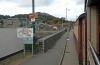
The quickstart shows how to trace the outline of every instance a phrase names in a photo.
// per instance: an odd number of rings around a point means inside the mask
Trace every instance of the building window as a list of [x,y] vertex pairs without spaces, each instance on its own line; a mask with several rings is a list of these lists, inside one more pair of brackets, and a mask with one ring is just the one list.
[[13,21],[8,21],[7,24],[9,25],[13,25]]
[[26,21],[20,20],[19,23],[20,28],[21,27],[26,26]]
[[3,24],[1,22],[0,24],[0,28],[2,28]]

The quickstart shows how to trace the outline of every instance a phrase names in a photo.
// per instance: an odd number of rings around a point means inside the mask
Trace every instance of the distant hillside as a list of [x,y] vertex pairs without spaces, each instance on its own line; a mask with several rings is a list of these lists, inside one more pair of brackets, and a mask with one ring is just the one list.
[[[58,18],[47,13],[37,12],[35,13],[38,13],[38,19],[41,19],[43,23],[54,24],[58,23],[59,22],[63,23],[62,22],[62,18]],[[17,15],[12,16],[6,15],[0,15],[0,18],[4,19],[11,18],[29,18],[29,14],[19,14]],[[69,21],[65,21],[65,18],[63,18],[63,22],[67,22]]]
[[52,24],[54,19],[58,19],[57,18],[47,13],[36,12],[38,13],[38,19],[41,19],[44,24],[45,22],[49,24]]
[[37,15],[44,16],[50,16],[56,18],[56,17],[51,15],[47,13],[42,12],[44,13],[39,12],[35,12],[39,14]]
[[35,13],[38,13],[40,15],[51,16],[51,15],[47,13],[37,12]]

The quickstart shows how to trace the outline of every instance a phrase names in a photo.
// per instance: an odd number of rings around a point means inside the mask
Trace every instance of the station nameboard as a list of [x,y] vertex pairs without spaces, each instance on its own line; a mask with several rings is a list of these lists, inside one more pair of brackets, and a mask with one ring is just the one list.
[[27,37],[23,38],[22,39],[23,44],[33,44],[33,37],[25,38]]
[[17,28],[17,36],[18,38],[29,37],[33,37],[33,28]]
[[38,18],[38,14],[36,13],[30,13],[29,16],[29,18]]

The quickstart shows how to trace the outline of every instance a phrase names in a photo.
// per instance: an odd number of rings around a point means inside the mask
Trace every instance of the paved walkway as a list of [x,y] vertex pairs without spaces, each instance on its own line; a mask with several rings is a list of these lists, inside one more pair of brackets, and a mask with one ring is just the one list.
[[[79,65],[78,57],[75,44],[73,35],[73,31],[71,30],[69,33],[67,41],[66,47],[62,61],[61,65]],[[68,39],[69,39],[69,40],[68,41]]]
[[63,51],[65,48],[67,38],[68,32],[66,32],[55,44],[54,46],[45,53],[42,53],[37,55],[22,63],[19,65],[58,65],[60,60],[63,53]]
[[[54,46],[45,53],[37,54],[39,55],[34,56],[28,60],[27,60],[19,65],[79,65],[78,57],[77,54],[74,40],[73,36],[73,32],[72,29],[69,33],[69,35],[67,31],[59,40],[58,40]],[[68,37],[70,40],[67,40],[67,35]]]

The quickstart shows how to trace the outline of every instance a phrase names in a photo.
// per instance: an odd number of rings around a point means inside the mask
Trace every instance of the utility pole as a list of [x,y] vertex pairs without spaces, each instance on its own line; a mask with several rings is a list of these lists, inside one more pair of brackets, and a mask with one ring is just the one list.
[[67,10],[71,10],[66,8],[66,22],[67,20]]
[[68,11],[71,10],[66,8],[66,22],[67,20],[67,9]]
[[66,9],[66,22],[67,20],[67,7]]
[[62,19],[62,30],[63,28],[63,17]]
[[[33,54],[36,54],[36,45],[35,41],[36,37],[34,36],[36,36],[35,29],[35,21],[32,21],[33,34],[34,35],[33,38]],[[32,12],[33,14],[35,10],[34,5],[34,0],[32,0]]]
[[76,14],[76,18],[77,20],[77,16]]

